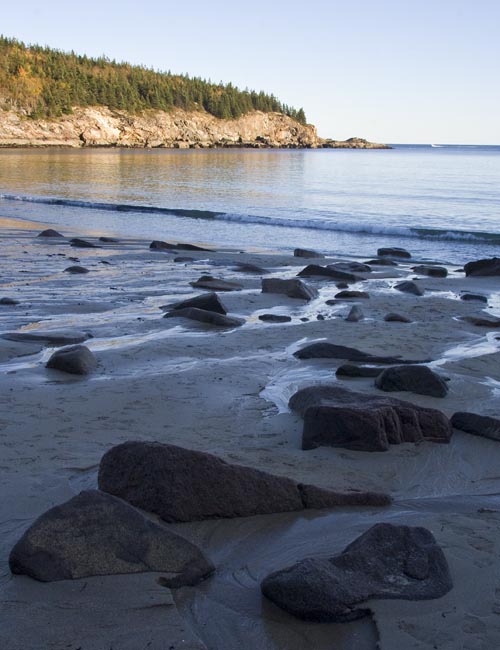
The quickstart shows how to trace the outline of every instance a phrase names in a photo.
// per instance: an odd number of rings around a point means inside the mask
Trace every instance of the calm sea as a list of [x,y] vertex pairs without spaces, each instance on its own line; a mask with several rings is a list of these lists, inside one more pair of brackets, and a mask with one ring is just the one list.
[[397,145],[391,150],[76,150],[0,150],[0,215],[58,224],[62,229],[83,228],[102,233],[158,239],[168,239],[247,248],[289,250],[299,246],[337,254],[371,257],[381,245],[403,246],[419,257],[460,264],[478,257],[500,255],[500,147],[472,146]]

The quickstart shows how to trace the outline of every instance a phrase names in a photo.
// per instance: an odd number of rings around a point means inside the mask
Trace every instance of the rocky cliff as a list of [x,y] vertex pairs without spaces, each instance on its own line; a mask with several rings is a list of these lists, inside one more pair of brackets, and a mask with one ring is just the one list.
[[139,114],[132,114],[103,107],[74,108],[73,113],[56,119],[30,119],[15,111],[0,111],[0,146],[11,147],[65,146],[70,147],[201,148],[225,147],[284,148],[315,148],[319,147],[378,148],[386,145],[375,145],[356,138],[343,142],[319,139],[314,125],[303,125],[284,114],[255,111],[233,120],[221,120],[205,112],[188,112],[178,109],[169,112],[149,110]]

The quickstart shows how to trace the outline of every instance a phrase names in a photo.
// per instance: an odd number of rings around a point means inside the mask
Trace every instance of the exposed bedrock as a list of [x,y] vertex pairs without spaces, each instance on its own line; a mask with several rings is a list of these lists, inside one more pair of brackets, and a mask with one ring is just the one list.
[[288,478],[276,476],[251,468],[230,464],[210,454],[161,443],[131,441],[111,448],[102,458],[99,470],[99,489],[124,499],[135,506],[156,514],[166,522],[183,522],[217,518],[230,518],[301,510],[307,508],[330,508],[338,506],[363,505],[384,506],[391,501],[386,495],[366,492],[339,493],[313,486],[298,483]]
[[320,622],[345,622],[362,618],[370,613],[369,608],[356,606],[368,600],[380,598],[389,599],[419,600],[440,598],[450,591],[453,585],[446,557],[430,531],[422,527],[397,526],[379,522],[346,547],[342,553],[328,558],[307,558],[289,567],[270,574],[261,585],[262,593],[279,607],[301,619]]

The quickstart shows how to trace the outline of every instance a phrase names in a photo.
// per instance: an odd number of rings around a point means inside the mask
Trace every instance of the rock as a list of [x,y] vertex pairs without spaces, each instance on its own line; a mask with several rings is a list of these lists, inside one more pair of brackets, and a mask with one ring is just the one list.
[[376,377],[385,369],[380,367],[360,366],[349,364],[340,365],[336,371],[336,377]]
[[[339,289],[348,289],[348,283],[344,282],[336,282],[336,284],[335,286]],[[336,301],[332,301],[333,304]],[[327,302],[328,304],[328,301]]]
[[364,319],[364,314],[362,310],[359,306],[355,305],[351,308],[351,309],[345,320],[348,322],[358,322],[363,319]]
[[99,247],[95,244],[86,240],[85,240],[78,238],[73,238],[70,240],[70,244],[72,247],[87,248],[97,248]]
[[470,293],[465,293],[460,296],[460,300],[467,301],[480,301],[485,303],[489,302],[486,296],[478,294]]
[[246,263],[238,263],[233,270],[237,272],[250,273],[254,273],[262,275],[270,273],[268,269],[252,264]]
[[215,312],[219,314],[225,315],[227,314],[227,310],[223,303],[215,292],[203,294],[178,302],[160,307],[160,309],[167,310],[177,310],[189,308],[196,308],[205,310],[211,312]]
[[354,348],[334,344],[327,342],[321,342],[308,345],[294,353],[294,356],[300,359],[323,358],[332,358],[371,363],[396,364],[406,364],[425,363],[430,360],[403,360],[398,357],[386,357],[371,355]]
[[262,593],[276,605],[300,619],[321,622],[343,622],[355,620],[368,615],[371,611],[368,607],[356,608],[358,604],[377,598],[415,600],[434,599],[442,597],[452,589],[453,585],[446,557],[430,531],[422,527],[398,526],[379,522],[346,547],[341,554],[328,558],[307,558],[289,567],[270,574],[261,585]]
[[97,362],[95,356],[86,346],[79,345],[69,347],[60,349],[52,354],[46,365],[47,368],[58,370],[72,374],[83,375],[88,374],[97,367]]
[[340,262],[328,265],[328,268],[340,271],[354,273],[370,273],[372,270],[368,264],[357,262],[351,261],[353,262]]
[[89,273],[89,269],[77,265],[73,265],[64,269],[64,273],[65,272],[72,274],[84,274]]
[[493,258],[487,258],[466,263],[464,266],[466,276],[495,276],[500,275],[500,258],[495,257]]
[[356,276],[350,273],[332,268],[329,266],[324,267],[319,265],[311,264],[300,271],[297,275],[299,277],[309,277],[313,276],[328,277],[337,280],[343,280],[349,282],[354,282],[358,280]]
[[100,236],[98,240],[104,243],[119,243],[119,240],[115,238],[106,236]]
[[201,288],[208,289],[214,291],[235,291],[240,290],[244,287],[238,283],[212,277],[213,276],[205,275],[200,277],[197,281],[188,283],[195,288]]
[[356,149],[392,149],[392,147],[384,144],[372,143],[363,138],[353,137],[343,141],[328,139],[320,139],[320,143],[319,146],[323,148]]
[[393,257],[406,259],[410,259],[411,255],[406,249],[394,247],[387,247],[385,248],[379,248],[377,251],[377,255],[380,257]]
[[419,265],[411,268],[413,271],[421,275],[425,275],[431,277],[443,278],[447,277],[448,273],[447,269],[443,267],[435,266],[423,265]]
[[394,261],[390,259],[385,258],[382,258],[378,259],[374,259],[368,260],[364,263],[371,266],[375,265],[382,266],[398,266],[398,264]]
[[187,307],[189,308],[178,309],[168,312],[163,318],[171,318],[180,317],[185,318],[220,327],[237,327],[244,324],[245,320],[240,318],[232,317],[218,313],[194,307]]
[[409,391],[419,394],[442,398],[446,396],[448,392],[448,387],[445,381],[428,367],[419,365],[404,365],[387,368],[375,379],[375,386],[380,389],[387,392],[400,391]]
[[2,338],[10,341],[44,343],[51,346],[61,346],[81,343],[92,337],[90,334],[81,332],[73,332],[50,330],[52,331],[26,332],[9,332],[1,335]]
[[477,326],[492,328],[496,328],[500,327],[500,319],[496,318],[488,318],[472,316],[463,316],[462,320],[471,324]]
[[302,449],[307,450],[324,445],[364,451],[386,451],[390,444],[399,444],[403,442],[420,442],[424,440],[443,443],[449,442],[452,434],[452,428],[447,417],[438,410],[425,408],[406,401],[355,392],[337,385],[317,385],[302,389],[293,395],[289,402],[289,407],[304,417],[304,425],[302,439]]
[[200,246],[188,243],[179,243],[175,245],[175,249],[181,250],[194,251],[198,251],[213,252],[212,249],[205,248]]
[[483,416],[467,412],[456,412],[451,419],[451,423],[453,427],[471,434],[488,438],[493,440],[500,441],[500,421],[499,419],[487,416]]
[[315,288],[311,287],[299,279],[282,279],[271,278],[262,280],[262,293],[273,293],[284,294],[291,298],[302,299],[308,301],[312,300],[318,296],[318,292]]
[[173,262],[174,261],[176,263],[187,263],[195,261],[194,258],[190,257],[181,256],[174,258]]
[[153,241],[152,241],[149,247],[150,250],[162,250],[169,251],[169,252],[176,249],[176,245],[163,241],[159,240],[155,240]]
[[297,248],[296,248],[293,253],[294,257],[309,258],[323,258],[326,257],[322,254],[315,251],[305,249]]
[[419,287],[412,281],[403,281],[393,286],[395,289],[402,292],[409,293],[413,294],[417,296],[421,296],[424,294],[424,290]]
[[60,233],[57,231],[53,229],[47,229],[40,232],[37,236],[37,237],[48,238],[63,238],[64,236]]
[[68,501],[47,511],[34,522],[13,548],[9,560],[10,570],[16,574],[24,574],[41,581],[48,582],[96,576],[148,572],[161,572],[164,586],[175,587],[196,584],[213,572],[214,567],[196,546],[162,526],[145,518],[141,513],[119,499],[95,490],[82,492]]
[[137,507],[155,514],[166,522],[183,522],[219,518],[230,518],[301,510],[305,508],[332,507],[339,505],[355,505],[359,500],[384,505],[389,502],[388,497],[371,493],[343,494],[297,483],[290,479],[273,475],[251,468],[230,464],[210,454],[181,448],[173,445],[150,442],[126,442],[110,449],[102,458],[99,470],[98,483],[101,490],[122,498]]
[[11,306],[19,304],[19,301],[9,297],[2,297],[0,300],[0,305],[4,305]]
[[343,290],[336,294],[334,298],[337,300],[352,299],[369,299],[370,297],[368,293],[363,291],[359,291]]
[[264,321],[262,322],[267,322],[280,323],[289,322],[293,319],[291,317],[286,315],[268,314],[262,314],[258,316],[259,320]]
[[401,315],[400,314],[391,312],[391,313],[386,314],[384,317],[384,321],[388,322],[392,322],[411,323],[412,321],[408,317]]

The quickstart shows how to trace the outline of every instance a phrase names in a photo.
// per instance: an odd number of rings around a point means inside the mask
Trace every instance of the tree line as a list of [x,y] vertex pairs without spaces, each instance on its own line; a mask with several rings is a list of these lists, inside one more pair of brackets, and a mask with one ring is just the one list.
[[215,83],[196,77],[168,72],[160,72],[148,68],[110,60],[106,57],[93,58],[71,52],[66,53],[46,47],[26,45],[16,40],[0,36],[0,99],[5,107],[24,111],[31,118],[50,118],[70,114],[74,106],[106,106],[134,113],[149,109],[169,111],[177,107],[188,111],[201,110],[223,119],[233,119],[252,111],[275,112],[287,115],[303,124],[307,123],[303,108],[296,109],[280,102],[274,95],[246,89],[242,91],[230,84]]

